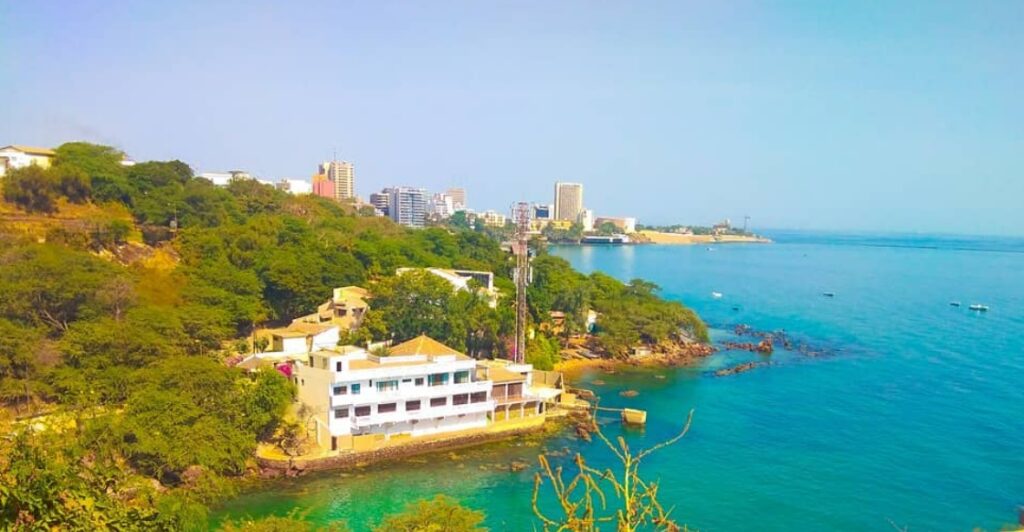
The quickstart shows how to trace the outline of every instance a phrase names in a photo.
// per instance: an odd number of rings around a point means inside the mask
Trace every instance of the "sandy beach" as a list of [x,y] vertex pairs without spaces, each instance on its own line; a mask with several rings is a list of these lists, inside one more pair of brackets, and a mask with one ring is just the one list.
[[637,241],[645,241],[654,244],[687,245],[708,244],[749,243],[771,243],[770,239],[754,236],[722,235],[717,236],[709,235],[699,235],[670,233],[647,230],[637,232],[640,237]]

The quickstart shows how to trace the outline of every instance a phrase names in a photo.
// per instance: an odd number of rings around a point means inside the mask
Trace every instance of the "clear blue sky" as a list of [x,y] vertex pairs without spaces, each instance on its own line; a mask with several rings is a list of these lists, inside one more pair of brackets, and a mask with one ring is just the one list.
[[200,172],[243,168],[267,178],[306,177],[334,152],[356,164],[358,194],[365,196],[383,185],[465,186],[472,207],[505,209],[515,199],[550,202],[555,180],[584,182],[586,204],[599,214],[634,215],[649,223],[706,223],[750,214],[755,227],[1024,234],[1024,1],[617,2],[130,2],[0,1],[0,144],[55,145],[75,138],[116,145],[138,160],[180,158]]

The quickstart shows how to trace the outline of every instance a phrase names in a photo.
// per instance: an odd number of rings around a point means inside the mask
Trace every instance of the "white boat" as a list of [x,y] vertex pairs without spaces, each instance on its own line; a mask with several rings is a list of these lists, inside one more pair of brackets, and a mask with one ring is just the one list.
[[711,294],[713,298],[718,299],[722,298],[723,296],[723,294],[719,292],[714,292],[714,290]]
[[987,305],[977,304],[971,304],[968,308],[973,311],[985,312],[989,310],[989,308]]

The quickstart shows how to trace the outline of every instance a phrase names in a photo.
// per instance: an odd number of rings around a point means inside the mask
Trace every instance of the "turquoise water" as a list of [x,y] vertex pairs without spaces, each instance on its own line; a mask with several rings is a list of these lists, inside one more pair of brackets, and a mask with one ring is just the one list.
[[[774,245],[693,246],[563,247],[552,250],[584,271],[600,270],[623,279],[646,278],[662,286],[664,295],[694,307],[713,327],[716,342],[731,338],[734,325],[747,324],[759,330],[783,329],[807,351],[775,353],[767,367],[728,377],[712,377],[710,370],[762,357],[744,352],[720,352],[696,368],[661,371],[662,380],[643,372],[588,376],[606,406],[632,405],[649,411],[647,430],[625,434],[635,448],[670,438],[690,408],[696,409],[693,428],[685,440],[650,457],[644,471],[662,481],[661,498],[683,522],[702,530],[892,530],[891,523],[914,530],[994,529],[1015,522],[1024,497],[1024,240],[777,233]],[[581,450],[596,465],[610,465],[609,454],[597,444],[585,444],[565,434],[538,441],[518,441],[347,474],[335,473],[272,483],[228,503],[217,518],[286,513],[296,507],[315,522],[346,519],[358,529],[413,499],[444,491],[487,513],[492,530],[531,530],[534,524],[529,509],[533,470],[512,473],[500,468],[514,457],[532,461],[540,450]],[[989,313],[972,313],[965,306],[976,301],[991,306]],[[638,389],[638,398],[622,399],[619,390]],[[620,427],[609,417],[606,431],[617,435]]]

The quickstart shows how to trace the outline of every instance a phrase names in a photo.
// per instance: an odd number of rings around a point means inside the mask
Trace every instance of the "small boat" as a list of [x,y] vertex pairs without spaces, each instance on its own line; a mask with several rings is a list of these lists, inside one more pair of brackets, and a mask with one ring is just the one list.
[[722,293],[713,291],[711,294],[713,298],[718,299],[722,298],[723,296],[723,294]]
[[959,307],[961,306],[961,302],[957,301],[951,301],[949,304],[954,307]]
[[645,425],[647,415],[646,411],[636,409],[624,408],[621,413],[622,417],[622,423],[630,425]]
[[986,305],[978,304],[971,304],[968,308],[973,311],[984,312],[988,311],[989,309],[990,308]]
[[732,309],[734,311],[739,311],[740,309],[740,307],[738,306],[733,306]]
[[824,297],[828,297],[830,298],[835,297],[835,293],[833,292],[825,292],[822,294]]
[[710,247],[707,247],[706,250],[709,251],[715,251],[714,248]]

